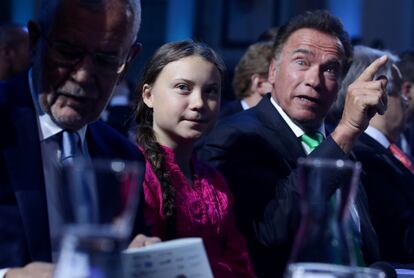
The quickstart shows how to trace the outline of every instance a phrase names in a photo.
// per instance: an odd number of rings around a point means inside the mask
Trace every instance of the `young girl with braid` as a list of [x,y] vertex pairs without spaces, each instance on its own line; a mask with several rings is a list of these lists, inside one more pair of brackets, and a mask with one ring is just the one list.
[[136,119],[138,124],[137,139],[139,146],[143,151],[147,161],[144,185],[145,206],[144,213],[153,235],[165,240],[186,237],[202,237],[215,278],[216,277],[254,277],[244,238],[236,229],[232,208],[233,201],[226,183],[219,172],[198,161],[193,153],[193,143],[214,123],[219,111],[221,90],[223,79],[224,64],[211,48],[203,44],[190,41],[167,43],[157,50],[146,66],[138,90],[138,102]]

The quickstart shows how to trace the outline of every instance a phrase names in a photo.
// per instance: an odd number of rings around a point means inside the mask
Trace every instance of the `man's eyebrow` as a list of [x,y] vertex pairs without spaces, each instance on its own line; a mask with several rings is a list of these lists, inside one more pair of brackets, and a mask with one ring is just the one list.
[[296,50],[292,51],[292,55],[293,54],[299,53],[307,55],[312,55],[312,52],[311,51],[307,49],[300,48],[298,49],[294,49]]

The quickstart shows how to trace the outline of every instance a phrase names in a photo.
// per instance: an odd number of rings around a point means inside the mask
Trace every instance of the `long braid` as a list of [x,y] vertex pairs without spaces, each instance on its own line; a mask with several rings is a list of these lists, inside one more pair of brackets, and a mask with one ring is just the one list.
[[[176,212],[175,199],[176,191],[175,187],[171,184],[169,172],[166,167],[164,150],[156,140],[152,126],[152,112],[148,111],[151,110],[141,102],[138,106],[136,119],[139,123],[137,131],[137,142],[143,149],[146,157],[150,163],[161,185],[162,191],[162,202],[163,210],[166,220],[166,230],[165,239],[172,239],[176,237]],[[142,114],[138,111],[144,112]]]

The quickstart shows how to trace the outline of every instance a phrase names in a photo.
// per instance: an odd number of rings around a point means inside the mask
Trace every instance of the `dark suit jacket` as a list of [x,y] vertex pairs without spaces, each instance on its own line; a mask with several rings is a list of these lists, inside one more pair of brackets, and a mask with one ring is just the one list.
[[[27,73],[26,73],[9,82],[0,82],[0,120],[2,131],[0,138],[0,255],[0,268],[16,266],[21,266],[33,261],[51,261],[51,254],[47,207],[40,143],[37,122],[37,118],[29,89]],[[86,137],[89,151],[92,158],[117,158],[137,161],[144,171],[145,164],[142,156],[137,147],[129,142],[111,128],[100,122],[96,122],[88,126]],[[134,233],[144,229],[142,209],[140,209],[136,220]],[[140,188],[140,197],[142,200],[142,193]]]
[[[255,267],[256,274],[260,277],[281,277],[288,259],[300,217],[299,206],[297,159],[306,155],[300,142],[277,111],[270,101],[270,95],[266,95],[257,106],[222,120],[210,134],[203,149],[201,150],[200,157],[221,171],[229,183],[235,197],[235,210],[238,224],[241,230],[247,237],[249,250]],[[332,138],[328,137],[308,157],[314,157],[338,159],[344,159],[348,158]],[[364,240],[367,233],[375,242],[376,237],[364,210],[361,206],[363,202],[358,198],[357,206],[359,207]],[[339,177],[332,173],[326,177],[326,198],[330,198],[339,185],[333,181]],[[376,246],[374,241],[371,248],[374,257],[376,252]],[[366,255],[367,261],[372,260]],[[367,240],[368,245],[372,243]]]
[[127,105],[117,105],[115,106],[111,106],[107,108],[108,113],[108,117],[106,121],[107,124],[115,129],[122,134],[127,137],[132,125],[131,125],[133,118],[133,108]]
[[381,260],[402,263],[412,263],[414,259],[414,175],[401,163],[396,159],[392,153],[368,135],[363,134],[354,148],[355,155],[362,164],[363,168],[362,181],[369,199],[369,207],[374,227],[377,231],[380,247]]
[[[224,104],[220,111],[219,119],[230,116],[239,112],[243,111],[243,107],[241,106],[241,102],[238,100],[233,100]],[[197,154],[198,153],[205,143],[205,139],[208,137],[208,133],[212,130],[209,130],[204,133],[202,137],[201,137],[195,142],[194,146],[194,150]]]
[[223,105],[223,106],[221,109],[219,118],[222,118],[235,114],[244,110],[241,104],[240,100],[234,100],[232,101],[227,103]]

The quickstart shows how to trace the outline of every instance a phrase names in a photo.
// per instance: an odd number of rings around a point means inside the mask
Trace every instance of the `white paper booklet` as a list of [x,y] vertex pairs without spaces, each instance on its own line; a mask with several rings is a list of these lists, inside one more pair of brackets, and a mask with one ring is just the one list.
[[129,249],[123,252],[123,260],[125,272],[125,278],[212,278],[213,276],[204,247],[203,243],[201,238],[184,238],[162,242],[141,248]]
[[408,269],[401,269],[397,268],[396,270],[395,268],[397,275],[397,277],[400,278],[413,278],[414,276],[414,270]]

